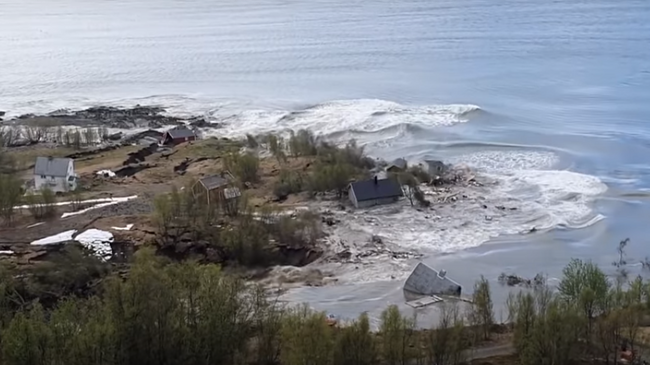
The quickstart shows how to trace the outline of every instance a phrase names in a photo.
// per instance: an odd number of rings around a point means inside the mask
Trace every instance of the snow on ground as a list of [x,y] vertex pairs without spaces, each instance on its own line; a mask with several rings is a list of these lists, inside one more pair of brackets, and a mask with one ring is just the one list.
[[14,253],[13,251],[9,250],[0,250],[0,255],[13,255]]
[[111,243],[114,239],[113,235],[109,232],[96,229],[88,229],[75,237],[75,240],[81,243],[85,247],[92,251],[99,257],[103,259],[109,259],[112,255]]
[[77,241],[93,252],[99,257],[105,260],[110,258],[112,255],[112,251],[111,244],[114,238],[112,234],[109,232],[96,229],[89,229],[75,236],[74,236],[77,230],[71,230],[47,237],[31,242],[31,245],[41,245],[56,244],[73,240]]
[[[63,206],[75,204],[90,204],[94,203],[117,202],[121,202],[126,201],[137,198],[137,194],[136,196],[106,198],[93,199],[75,202],[76,201],[69,201],[57,202],[52,205],[56,206]],[[28,209],[32,206],[28,205],[15,206],[14,209]]]
[[75,230],[70,230],[51,236],[47,237],[31,242],[31,245],[43,245],[54,244],[72,240],[73,235],[78,231]]
[[[133,196],[108,199],[96,199],[100,203],[91,207],[78,211],[74,212],[70,212],[62,214],[61,218],[64,218],[81,214],[85,213],[91,210],[113,205],[131,200],[136,198],[139,196],[135,195]],[[83,201],[78,204],[81,204],[92,202],[96,202],[92,200]]]
[[129,230],[135,225],[133,224],[128,224],[124,227],[111,227],[112,229],[117,230],[123,231],[128,230]]
[[101,170],[96,172],[96,175],[101,176],[111,177],[111,178],[116,176],[116,175],[113,171],[109,170]]

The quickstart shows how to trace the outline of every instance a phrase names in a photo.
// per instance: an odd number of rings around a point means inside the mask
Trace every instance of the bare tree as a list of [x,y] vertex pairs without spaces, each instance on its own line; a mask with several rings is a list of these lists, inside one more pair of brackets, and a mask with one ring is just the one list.
[[33,126],[27,126],[23,128],[23,133],[25,137],[30,143],[34,144],[42,141],[42,140],[44,136],[44,129],[40,127],[36,126],[32,127]]
[[439,322],[428,334],[427,343],[427,358],[429,363],[439,365],[456,365],[464,362],[464,354],[468,344],[464,340],[463,336],[465,331],[463,320],[456,302],[451,303],[444,303],[442,307]]

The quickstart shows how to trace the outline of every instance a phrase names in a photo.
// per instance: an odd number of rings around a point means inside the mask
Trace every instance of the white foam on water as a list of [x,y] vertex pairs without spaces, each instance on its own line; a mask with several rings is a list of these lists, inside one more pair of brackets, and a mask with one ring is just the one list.
[[[534,151],[494,151],[470,154],[456,157],[453,163],[465,163],[478,171],[488,183],[481,187],[456,188],[458,201],[432,205],[433,210],[417,210],[405,199],[398,203],[344,214],[336,228],[338,237],[345,237],[359,244],[359,251],[363,251],[362,242],[367,241],[371,235],[380,235],[390,250],[424,254],[451,253],[478,246],[498,236],[529,234],[533,228],[538,232],[560,227],[575,229],[588,227],[603,219],[603,215],[595,214],[592,205],[595,199],[608,189],[597,177],[569,171],[550,170],[559,160],[553,153]],[[409,275],[408,260],[392,258],[390,254],[369,257],[356,268],[337,268],[333,265],[324,265],[325,268],[342,272],[340,283],[368,282],[401,279]],[[424,187],[425,194],[431,191]]]
[[301,110],[289,110],[281,108],[260,108],[235,111],[228,108],[222,108],[212,113],[212,118],[224,124],[223,128],[206,131],[208,135],[212,134],[221,136],[234,137],[242,136],[248,133],[257,134],[290,130],[307,129],[312,131],[316,134],[328,135],[351,130],[366,132],[375,132],[392,126],[404,124],[413,124],[431,127],[440,126],[447,126],[468,121],[463,116],[467,113],[481,108],[474,105],[451,105],[407,106],[388,101],[367,99],[333,101],[320,104]]

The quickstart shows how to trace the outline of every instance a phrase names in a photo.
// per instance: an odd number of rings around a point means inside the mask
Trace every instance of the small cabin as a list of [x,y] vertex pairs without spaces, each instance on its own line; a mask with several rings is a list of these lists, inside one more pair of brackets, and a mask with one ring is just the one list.
[[181,128],[179,129],[174,129],[166,131],[161,138],[161,145],[177,145],[185,142],[197,140],[197,136],[195,132],[189,129],[185,128]]
[[195,198],[204,199],[207,205],[217,205],[225,211],[227,212],[234,208],[238,203],[241,196],[241,191],[233,183],[234,179],[230,173],[224,172],[223,174],[204,177],[197,181],[192,187],[192,193]]

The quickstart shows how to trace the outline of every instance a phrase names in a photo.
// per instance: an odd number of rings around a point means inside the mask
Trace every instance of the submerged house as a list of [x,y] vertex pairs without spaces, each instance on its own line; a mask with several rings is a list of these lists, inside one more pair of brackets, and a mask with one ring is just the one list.
[[403,193],[399,183],[392,179],[379,179],[376,175],[373,179],[356,182],[351,183],[349,187],[349,199],[356,208],[366,208],[377,205],[393,203],[399,200]]
[[420,262],[411,274],[407,279],[404,285],[404,290],[411,293],[420,295],[429,296],[445,295],[452,296],[460,296],[462,288],[461,285],[449,278],[444,270],[436,271],[425,264]]
[[386,171],[389,172],[393,173],[402,172],[406,170],[407,168],[407,162],[406,160],[402,158],[398,158],[391,163],[386,167]]
[[427,173],[434,178],[439,177],[443,175],[446,169],[446,165],[441,161],[435,160],[426,160],[425,162]]
[[77,177],[74,170],[74,160],[70,158],[37,157],[34,169],[34,186],[35,190],[39,190],[48,189],[56,193],[61,193],[75,190],[77,186]]
[[180,128],[178,129],[172,129],[165,132],[161,138],[160,143],[162,145],[175,145],[186,142],[196,140],[197,136],[195,132],[189,129],[185,128]]

